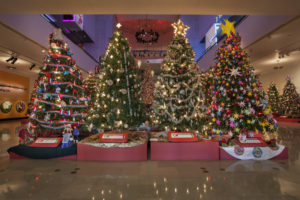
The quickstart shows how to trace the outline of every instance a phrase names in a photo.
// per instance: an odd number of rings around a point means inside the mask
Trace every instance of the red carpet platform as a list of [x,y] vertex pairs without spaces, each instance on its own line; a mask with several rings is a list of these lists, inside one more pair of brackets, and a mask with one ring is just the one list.
[[211,140],[207,140],[209,141],[193,142],[182,142],[178,143],[174,142],[151,142],[151,160],[219,160],[219,145],[217,141]]
[[77,160],[88,161],[146,161],[147,159],[147,143],[131,147],[116,147],[106,148],[94,146],[86,144],[82,144],[78,143],[77,148]]
[[286,118],[282,117],[279,117],[275,118],[275,119],[280,122],[285,122],[296,123],[300,122],[300,118],[288,118],[284,117]]
[[231,147],[220,147],[220,160],[260,160],[281,159],[288,159],[288,148],[280,144],[278,148],[262,147],[237,147],[239,146]]

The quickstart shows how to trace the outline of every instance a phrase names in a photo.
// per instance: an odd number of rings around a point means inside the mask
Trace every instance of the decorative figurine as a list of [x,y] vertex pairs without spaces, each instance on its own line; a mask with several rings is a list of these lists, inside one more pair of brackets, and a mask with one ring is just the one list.
[[78,143],[78,137],[80,133],[78,127],[78,125],[76,124],[74,124],[72,125],[73,129],[73,135],[75,143]]
[[31,143],[29,142],[33,141],[33,139],[31,135],[30,136],[29,127],[29,120],[22,120],[21,123],[21,130],[19,132],[19,144],[26,144]]
[[72,146],[73,142],[71,141],[73,140],[72,131],[73,130],[71,126],[71,124],[66,124],[64,129],[63,133],[62,148],[67,148],[71,146]]

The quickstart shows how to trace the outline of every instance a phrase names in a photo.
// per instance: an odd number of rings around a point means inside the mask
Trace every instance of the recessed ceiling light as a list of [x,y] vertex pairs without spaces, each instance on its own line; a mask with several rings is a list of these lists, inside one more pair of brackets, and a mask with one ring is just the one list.
[[13,70],[17,68],[13,66],[7,66],[8,69]]
[[44,49],[42,49],[41,52],[44,53],[47,51]]

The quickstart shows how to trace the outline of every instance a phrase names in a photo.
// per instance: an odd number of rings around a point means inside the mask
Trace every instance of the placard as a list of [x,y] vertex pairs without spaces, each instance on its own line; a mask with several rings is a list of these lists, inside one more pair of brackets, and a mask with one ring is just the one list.
[[61,144],[62,140],[62,137],[57,137],[49,138],[43,137],[39,137],[30,145],[33,147],[56,147]]
[[104,143],[114,143],[118,142],[119,144],[119,142],[124,143],[128,141],[128,133],[101,133],[99,138],[99,142]]
[[254,137],[250,138],[246,138],[246,140],[244,141],[240,141],[237,137],[237,142],[239,146],[244,147],[263,147],[268,146],[266,142],[265,142],[259,137]]
[[198,140],[195,133],[193,132],[170,132],[168,133],[169,141],[172,142],[194,142],[198,141]]

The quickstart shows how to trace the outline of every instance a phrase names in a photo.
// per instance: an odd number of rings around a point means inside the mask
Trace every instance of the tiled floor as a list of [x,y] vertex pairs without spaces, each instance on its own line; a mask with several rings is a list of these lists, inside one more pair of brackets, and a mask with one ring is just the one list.
[[[201,199],[249,199],[253,200],[282,199],[300,199],[300,161],[299,157],[300,147],[300,124],[294,124],[280,123],[280,135],[283,144],[287,145],[289,149],[289,160],[264,161],[155,161],[122,163],[108,162],[87,162],[52,160],[16,160],[10,161],[5,155],[0,158],[0,199],[18,200],[33,199],[73,199],[91,199],[110,200],[124,199],[133,200],[137,199],[148,200],[163,200],[168,199],[175,200],[182,199],[186,200]],[[2,122],[0,126],[0,132],[5,126],[9,127],[12,135],[10,139],[4,136],[5,141],[1,141],[1,153],[4,155],[2,149],[17,142],[14,132],[17,122]]]

